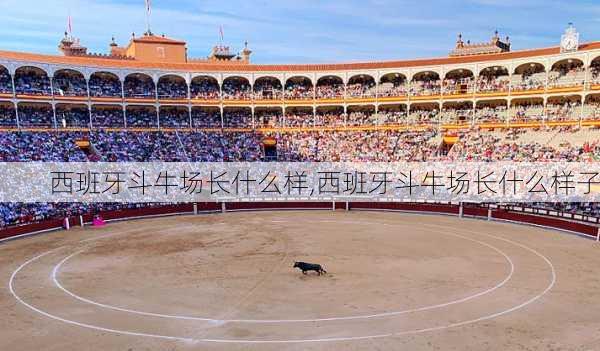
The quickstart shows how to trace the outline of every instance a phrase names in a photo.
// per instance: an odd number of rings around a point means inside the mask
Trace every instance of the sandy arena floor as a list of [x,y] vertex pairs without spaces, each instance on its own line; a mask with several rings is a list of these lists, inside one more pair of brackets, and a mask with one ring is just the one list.
[[[592,241],[558,232],[517,225],[439,216],[357,212],[267,212],[161,218],[108,224],[103,230],[90,228],[46,234],[0,244],[0,313],[0,350],[412,350],[600,350],[600,245]],[[304,275],[291,268],[295,260],[321,263],[329,273],[323,276]]]

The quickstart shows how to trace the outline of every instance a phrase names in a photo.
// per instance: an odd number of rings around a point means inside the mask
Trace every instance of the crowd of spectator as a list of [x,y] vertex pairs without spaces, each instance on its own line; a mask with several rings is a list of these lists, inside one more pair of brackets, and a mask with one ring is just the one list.
[[410,85],[409,93],[412,96],[440,95],[441,90],[441,81],[438,79],[430,78],[432,79],[413,80]]
[[286,86],[285,93],[285,99],[300,99],[304,100],[309,99],[313,99],[315,95],[315,91],[312,84],[304,82],[294,82],[290,81]]
[[190,128],[190,114],[188,108],[166,107],[162,107],[160,110],[160,115],[159,120],[161,128]]
[[56,110],[57,123],[59,128],[89,128],[90,122],[90,115],[88,109],[85,107],[77,107],[69,108],[57,107]]
[[52,95],[52,90],[50,81],[47,75],[36,70],[24,70],[19,72],[15,76],[15,90],[17,94],[36,95]]
[[[277,139],[277,160],[284,161],[377,161],[381,162],[404,161],[435,161],[450,160],[473,161],[549,161],[553,160],[588,161],[600,157],[600,143],[596,142],[575,146],[566,144],[559,147],[535,141],[518,141],[515,130],[508,134],[483,132],[473,129],[461,133],[457,142],[447,152],[442,146],[438,128],[430,128],[420,131],[381,130],[371,131],[331,131],[281,132],[265,134],[253,132],[165,132],[123,132],[103,130],[88,132],[0,132],[0,161],[7,162],[53,161],[66,162],[107,161],[111,162],[144,161],[186,162],[257,161],[265,158],[262,141],[266,135]],[[90,212],[88,205],[0,204],[1,225],[9,225],[49,218],[66,213],[77,213],[78,207]],[[355,111],[347,115],[348,121],[367,121],[371,123],[385,115],[394,116],[395,121],[405,115],[402,111],[374,113]],[[277,123],[282,117],[276,113],[265,113],[261,123]],[[89,150],[82,150],[76,143],[80,140],[89,140],[91,146]],[[598,208],[594,205],[585,205],[584,209]]]
[[465,77],[461,78],[452,79],[448,78],[442,81],[442,91],[444,95],[452,95],[469,94],[473,93],[474,81],[473,77]]
[[273,81],[264,79],[266,80],[258,80],[254,85],[254,99],[259,100],[279,100],[283,98],[283,92],[281,84],[277,81]]
[[18,110],[20,126],[25,128],[30,127],[51,127],[55,126],[54,121],[54,115],[53,110],[51,105],[47,104],[19,104]]
[[248,100],[252,98],[252,90],[250,84],[246,80],[238,79],[232,79],[224,81],[222,88],[222,98],[226,100]]
[[89,83],[90,97],[101,97],[122,98],[122,88],[121,83],[116,76],[106,76],[98,74],[91,75],[88,85]]
[[82,75],[78,74],[72,74],[68,71],[60,71],[62,72],[57,72],[53,78],[53,88],[55,96],[70,96],[83,97],[87,96],[87,85],[85,79]]
[[375,82],[368,82],[364,83],[360,83],[348,84],[346,90],[346,96],[356,98],[368,98],[375,97],[376,93]]
[[332,83],[330,84],[323,84],[317,85],[316,90],[316,99],[333,99],[343,97],[345,92],[345,87],[343,83]]
[[556,65],[549,73],[548,76],[548,88],[552,88],[569,87],[574,86],[583,85],[585,81],[585,69],[582,64],[579,65],[575,62]]
[[223,118],[224,128],[253,128],[252,114],[250,109],[242,109],[236,110],[225,110],[223,114]]
[[536,72],[538,73],[530,72],[525,72],[521,74],[516,74],[511,77],[511,90],[514,91],[542,90],[543,90],[546,84],[546,72]]
[[211,100],[216,100],[220,98],[220,89],[218,84],[216,80],[204,79],[194,79],[191,84],[190,89],[192,99]]
[[101,108],[93,107],[91,112],[92,116],[92,124],[93,128],[121,128],[125,126],[125,122],[123,109],[120,107],[114,107]]
[[222,126],[221,114],[218,109],[207,110],[198,108],[193,108],[191,113],[192,115],[192,128],[221,128]]
[[475,86],[477,92],[485,93],[488,92],[503,92],[508,91],[509,85],[510,85],[510,81],[508,76],[485,76],[483,75],[478,77]]
[[188,90],[187,85],[183,79],[169,79],[168,77],[160,79],[157,85],[159,99],[183,99],[187,98],[188,94]]
[[566,101],[563,103],[548,103],[546,106],[546,119],[549,121],[560,121],[577,120],[580,118],[581,110],[581,104],[578,102],[570,101]]
[[128,108],[126,111],[126,119],[127,127],[152,128],[158,127],[158,117],[155,108],[137,107],[134,108]]
[[17,126],[15,110],[13,105],[11,104],[0,104],[0,127],[15,127]]
[[150,99],[155,99],[156,95],[155,84],[152,78],[146,76],[140,75],[130,75],[125,79],[124,86],[124,96],[127,98]]

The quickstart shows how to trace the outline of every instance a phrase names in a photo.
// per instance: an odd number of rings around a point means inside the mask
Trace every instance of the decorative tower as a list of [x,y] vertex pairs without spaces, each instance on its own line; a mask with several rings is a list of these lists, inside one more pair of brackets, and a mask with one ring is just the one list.
[[248,47],[248,43],[246,40],[245,45],[245,46],[241,56],[244,63],[250,63],[250,57],[252,53],[252,52]]

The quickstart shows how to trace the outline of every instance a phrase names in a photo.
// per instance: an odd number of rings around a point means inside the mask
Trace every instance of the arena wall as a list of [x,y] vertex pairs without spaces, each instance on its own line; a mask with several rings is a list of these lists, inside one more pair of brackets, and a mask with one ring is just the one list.
[[[129,209],[101,212],[100,214],[106,221],[127,220],[155,217],[199,213],[208,213],[250,211],[309,210],[345,210],[403,212],[439,215],[461,216],[490,220],[511,222],[518,224],[531,225],[564,231],[580,235],[595,240],[600,239],[598,226],[546,215],[523,213],[498,208],[494,209],[483,207],[466,206],[461,209],[461,205],[453,204],[404,203],[365,202],[361,203],[327,202],[290,202],[286,203],[266,202],[225,203],[208,203],[167,205],[158,207]],[[0,242],[15,239],[34,234],[63,229],[65,219],[52,219],[30,224],[0,229]],[[80,222],[79,217],[69,217],[71,226],[78,226]],[[87,215],[82,217],[85,223],[90,223],[93,215]]]

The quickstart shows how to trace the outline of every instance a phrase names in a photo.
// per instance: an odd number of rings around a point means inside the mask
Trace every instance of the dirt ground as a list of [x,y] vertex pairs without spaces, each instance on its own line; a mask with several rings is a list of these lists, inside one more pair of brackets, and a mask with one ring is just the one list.
[[[451,217],[392,213],[324,212],[263,212],[171,217],[112,223],[101,229],[88,228],[44,234],[0,244],[0,350],[415,350],[600,350],[600,244],[569,234],[532,227]],[[317,262],[329,272],[325,275],[304,274],[292,268],[294,261]]]

